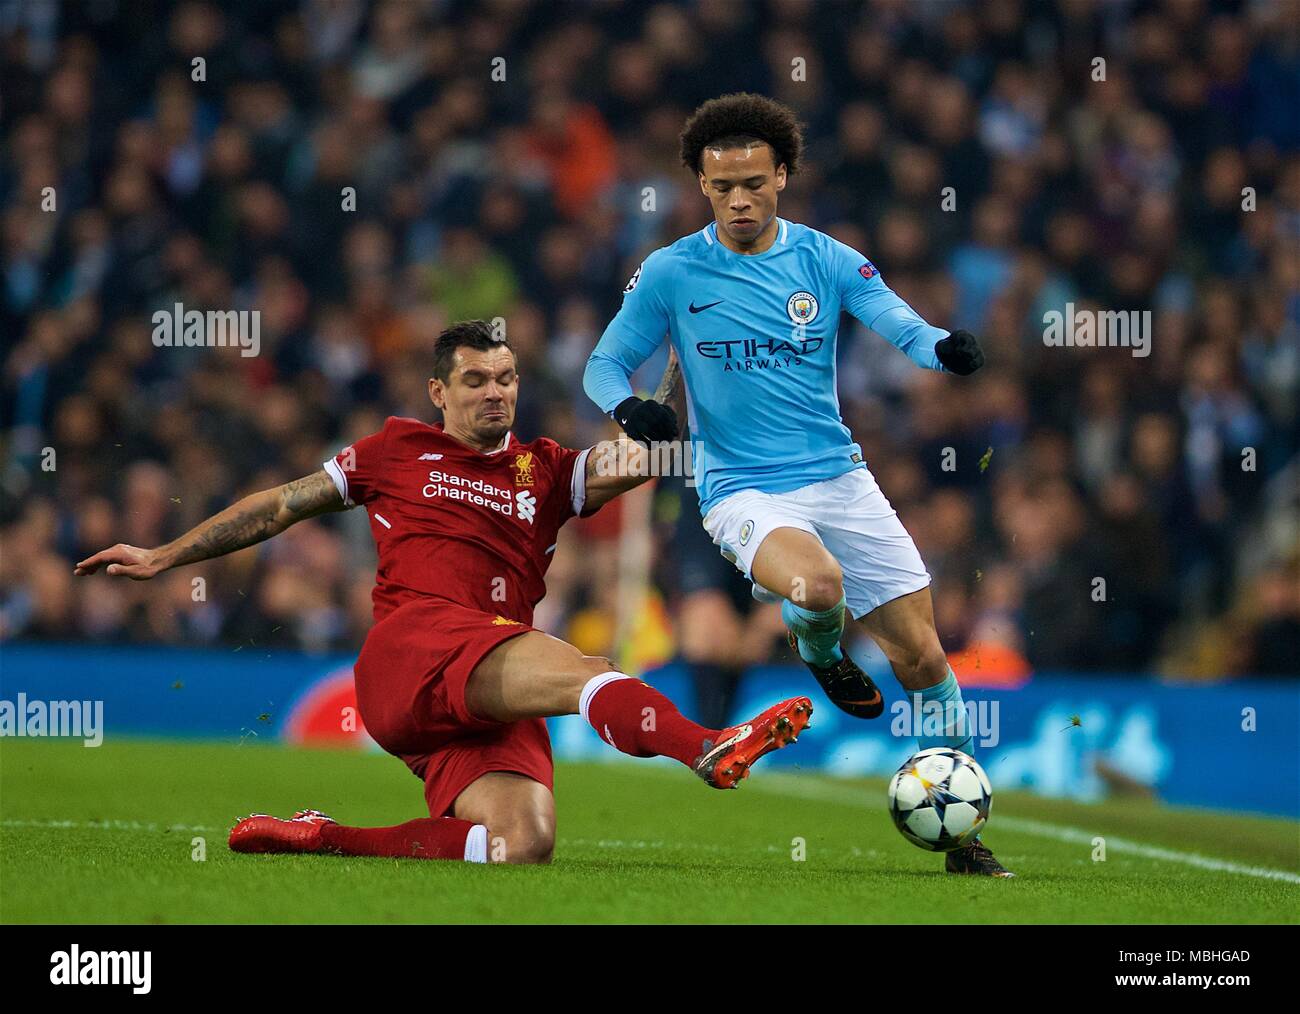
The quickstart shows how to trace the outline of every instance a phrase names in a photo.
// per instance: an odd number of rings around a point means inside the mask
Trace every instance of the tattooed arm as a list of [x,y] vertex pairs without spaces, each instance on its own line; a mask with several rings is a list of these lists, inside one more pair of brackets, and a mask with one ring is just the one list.
[[252,494],[198,525],[175,541],[154,549],[146,549],[120,544],[99,552],[76,564],[74,574],[90,575],[106,564],[106,574],[145,580],[171,568],[224,555],[268,539],[297,522],[323,513],[345,510],[346,506],[328,473],[323,470],[271,489]]
[[[671,474],[670,470],[688,467],[680,439],[664,445],[653,444],[650,449],[621,435],[617,440],[602,441],[591,449],[586,461],[586,494],[584,511],[593,511],[621,494],[647,481],[656,475]],[[668,365],[654,396],[655,400],[673,409],[679,421],[679,438],[683,429],[686,416],[684,383],[677,354],[670,348]]]
[[668,364],[653,399],[666,405],[674,411],[679,422],[678,439],[686,433],[687,413],[684,382],[682,376],[680,362],[674,349],[670,346]]

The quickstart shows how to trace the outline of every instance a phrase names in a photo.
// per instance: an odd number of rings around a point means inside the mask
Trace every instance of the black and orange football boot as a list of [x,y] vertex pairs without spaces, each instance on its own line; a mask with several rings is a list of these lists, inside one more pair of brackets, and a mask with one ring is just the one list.
[[[808,662],[804,662],[832,703],[855,718],[872,719],[880,716],[884,711],[883,696],[874,682],[851,658],[847,652],[843,652],[841,659],[830,667],[822,668]],[[788,640],[791,648],[799,658],[797,638],[793,632],[788,632]]]
[[945,868],[947,873],[978,875],[1005,878],[1014,878],[1015,874],[1003,867],[984,844],[977,838],[969,845],[946,852]]

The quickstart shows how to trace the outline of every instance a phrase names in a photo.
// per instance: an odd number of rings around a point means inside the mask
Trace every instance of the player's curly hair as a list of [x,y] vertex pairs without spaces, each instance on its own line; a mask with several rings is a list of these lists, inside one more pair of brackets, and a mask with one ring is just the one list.
[[803,130],[794,111],[787,106],[764,96],[752,93],[732,93],[706,101],[696,109],[687,121],[680,136],[680,159],[686,167],[696,172],[701,171],[702,151],[709,146],[736,147],[758,140],[765,142],[774,149],[776,165],[785,164],[788,173],[792,175],[799,170],[803,148]]
[[498,336],[489,322],[479,319],[455,322],[441,332],[434,344],[432,369],[434,377],[445,383],[449,381],[456,351],[466,347],[477,350],[487,350],[501,345],[514,351],[504,334]]

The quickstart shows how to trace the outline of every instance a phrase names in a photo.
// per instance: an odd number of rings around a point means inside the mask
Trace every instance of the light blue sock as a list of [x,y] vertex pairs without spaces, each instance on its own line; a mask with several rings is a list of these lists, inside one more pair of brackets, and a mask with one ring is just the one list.
[[[920,750],[943,746],[959,750],[973,757],[974,753],[973,739],[960,687],[950,666],[946,678],[936,685],[909,694],[913,701],[914,727],[918,732],[917,741]],[[944,708],[943,714],[942,733],[922,736],[921,731],[927,728],[927,709],[933,713],[934,707],[930,702],[939,702]],[[932,717],[928,717],[929,725],[933,725],[936,720]]]
[[799,655],[804,661],[820,668],[827,668],[841,660],[843,656],[839,643],[843,631],[846,604],[843,595],[836,605],[824,611],[815,611],[799,606],[787,599],[782,603],[782,618],[786,625],[796,637]]

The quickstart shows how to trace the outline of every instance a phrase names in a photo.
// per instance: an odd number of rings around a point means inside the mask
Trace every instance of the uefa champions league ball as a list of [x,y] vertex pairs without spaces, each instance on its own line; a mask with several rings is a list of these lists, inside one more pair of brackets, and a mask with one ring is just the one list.
[[946,852],[971,844],[987,822],[991,804],[991,785],[983,769],[972,757],[960,751],[946,747],[937,747],[918,752],[908,759],[893,777],[888,788],[889,809],[895,825],[905,838],[923,849]]

